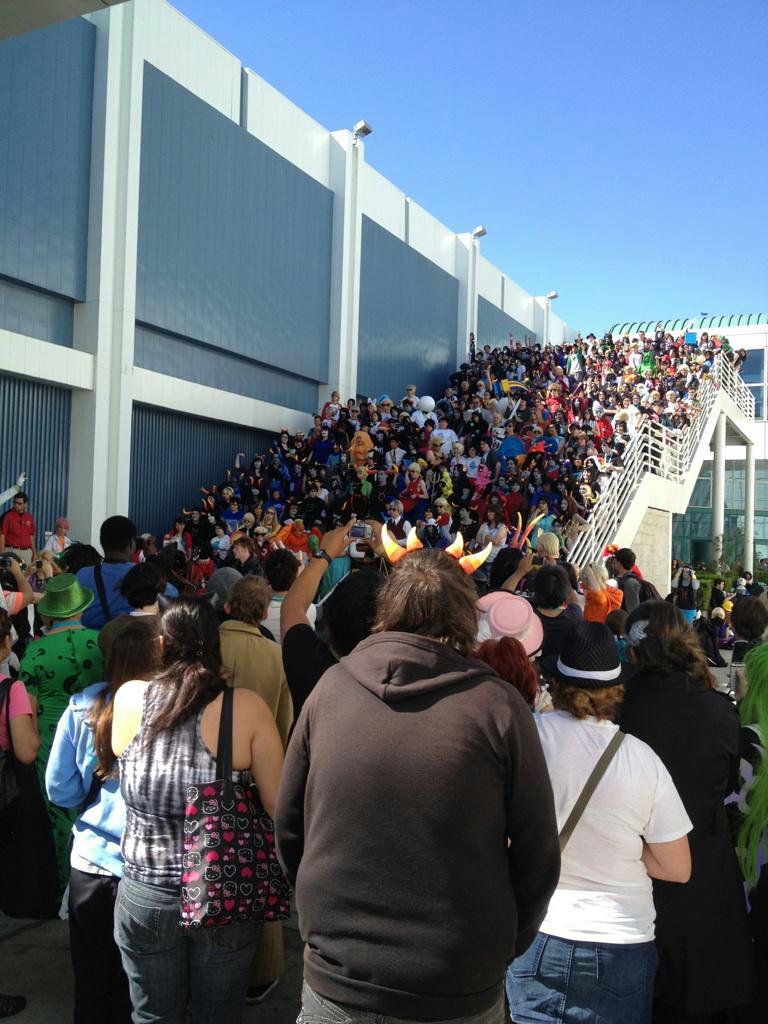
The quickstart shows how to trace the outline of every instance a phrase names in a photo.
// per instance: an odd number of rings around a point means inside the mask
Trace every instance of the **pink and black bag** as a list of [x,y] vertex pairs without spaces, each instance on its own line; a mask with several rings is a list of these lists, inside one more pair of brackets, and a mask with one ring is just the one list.
[[273,820],[264,811],[256,788],[253,784],[246,786],[232,782],[233,690],[229,686],[224,690],[218,738],[216,780],[203,785],[190,785],[187,789],[187,803],[185,812],[180,925],[186,928],[211,927],[247,921],[276,921],[290,917],[289,903],[292,891],[276,856]]

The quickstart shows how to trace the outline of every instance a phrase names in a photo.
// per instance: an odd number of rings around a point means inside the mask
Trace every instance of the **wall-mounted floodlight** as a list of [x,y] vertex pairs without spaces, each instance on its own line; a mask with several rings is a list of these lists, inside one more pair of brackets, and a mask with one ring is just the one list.
[[556,291],[551,291],[544,297],[549,301],[555,300],[555,299],[559,298],[559,293]]
[[478,225],[472,232],[472,237],[476,239],[485,236],[487,233],[487,229],[482,225]]
[[364,120],[359,120],[353,127],[353,142],[356,144],[359,138],[364,138],[370,135],[373,130],[369,123]]

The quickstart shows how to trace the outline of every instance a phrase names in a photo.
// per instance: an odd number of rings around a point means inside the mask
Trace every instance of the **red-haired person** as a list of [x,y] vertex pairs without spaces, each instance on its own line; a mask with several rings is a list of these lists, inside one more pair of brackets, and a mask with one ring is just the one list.
[[539,682],[537,670],[529,659],[523,646],[518,639],[506,636],[499,639],[490,639],[483,642],[475,652],[475,657],[489,665],[499,677],[517,689],[530,708],[534,708],[539,692]]

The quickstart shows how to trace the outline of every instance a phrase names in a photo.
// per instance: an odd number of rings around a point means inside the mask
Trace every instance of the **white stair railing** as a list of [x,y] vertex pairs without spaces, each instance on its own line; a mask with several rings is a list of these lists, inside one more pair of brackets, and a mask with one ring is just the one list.
[[566,548],[568,560],[580,565],[599,560],[606,546],[612,543],[643,478],[648,473],[683,485],[691,469],[717,399],[719,389],[723,388],[746,418],[754,419],[754,397],[730,361],[723,355],[717,355],[710,373],[703,379],[693,421],[688,428],[674,430],[646,420],[628,442],[623,458],[624,470],[611,474],[590,514],[587,527]]

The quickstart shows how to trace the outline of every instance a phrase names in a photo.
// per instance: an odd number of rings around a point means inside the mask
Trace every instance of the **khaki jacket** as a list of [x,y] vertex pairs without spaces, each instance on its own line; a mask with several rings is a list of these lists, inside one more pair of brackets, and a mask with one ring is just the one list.
[[285,747],[293,720],[293,704],[283,667],[281,646],[263,636],[259,628],[237,620],[229,620],[220,625],[220,634],[222,658],[228,681],[231,686],[247,688],[258,694],[265,701],[273,715]]

